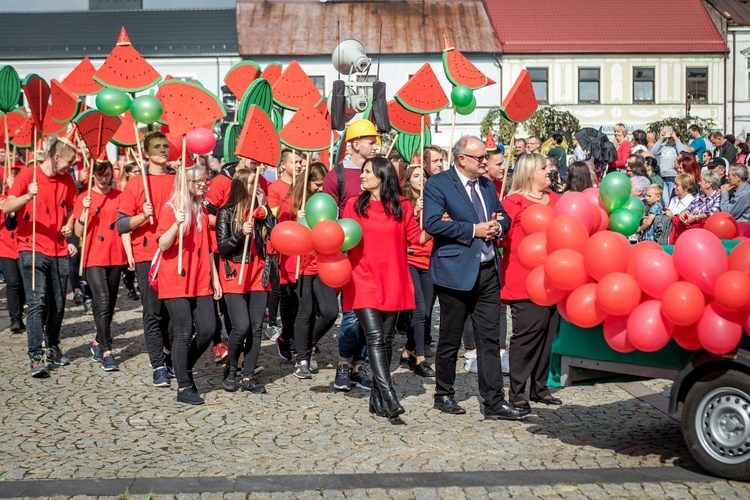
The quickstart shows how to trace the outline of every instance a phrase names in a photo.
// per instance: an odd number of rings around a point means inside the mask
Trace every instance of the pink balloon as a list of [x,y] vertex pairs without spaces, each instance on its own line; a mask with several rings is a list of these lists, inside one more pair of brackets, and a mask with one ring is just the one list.
[[573,290],[569,295],[566,302],[566,311],[572,323],[583,328],[591,328],[603,322],[607,318],[607,313],[597,304],[596,295],[598,285],[594,283],[586,283]]
[[216,139],[213,133],[204,127],[200,127],[191,131],[186,134],[186,146],[188,151],[194,154],[203,155],[210,153],[214,148],[216,143]]
[[717,304],[722,308],[728,311],[738,312],[750,308],[750,276],[744,272],[739,270],[729,270],[718,277],[715,284],[714,297]]
[[593,203],[594,206],[604,209],[604,207],[601,201],[599,194],[599,188],[595,187],[585,189],[582,193]]
[[697,324],[697,331],[698,337],[703,347],[708,351],[714,354],[725,354],[734,351],[738,346],[742,336],[742,326],[736,322],[731,320],[738,318],[722,310],[715,302],[707,305],[701,318]]
[[728,269],[728,257],[725,249],[718,237],[704,229],[694,229],[683,233],[678,239],[674,247],[673,259],[675,267],[684,280],[694,283],[705,293],[713,294],[715,284],[718,277]]
[[673,340],[681,347],[688,350],[699,350],[703,348],[697,333],[697,323],[686,326],[679,326],[675,325],[673,329]]
[[601,215],[600,224],[597,230],[597,232],[606,230],[608,228],[609,222],[609,214],[603,208],[599,208],[600,214]]
[[604,337],[608,345],[614,350],[621,353],[629,353],[635,351],[636,349],[630,342],[627,337],[627,324],[628,316],[608,316],[603,323],[603,331]]
[[557,202],[554,208],[554,216],[569,215],[574,217],[583,223],[589,233],[591,233],[594,220],[594,207],[590,200],[585,194],[577,192],[571,191],[564,194]]
[[661,311],[661,301],[657,300],[649,300],[640,304],[630,315],[627,322],[628,339],[636,349],[645,352],[655,352],[665,347],[668,343],[672,336],[672,326],[663,315]]
[[636,280],[643,291],[650,296],[656,299],[661,299],[664,292],[670,285],[679,281],[679,275],[674,265],[672,257],[665,252],[658,250],[648,250],[639,256],[636,261],[635,268],[635,276]]

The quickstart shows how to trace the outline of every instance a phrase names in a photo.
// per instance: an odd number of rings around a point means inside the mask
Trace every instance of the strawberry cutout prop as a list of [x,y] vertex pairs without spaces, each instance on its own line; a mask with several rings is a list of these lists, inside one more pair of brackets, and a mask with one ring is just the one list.
[[274,167],[278,165],[281,158],[281,149],[278,135],[269,116],[259,107],[252,105],[249,110],[242,130],[240,134],[235,152],[237,156],[250,159],[262,164],[268,165]]
[[419,114],[424,114],[424,115],[436,113],[447,107],[450,104],[448,98],[441,87],[429,63],[425,63],[406,83],[394,96],[397,101],[405,108]]
[[51,89],[44,79],[35,74],[29,74],[24,80],[22,85],[31,113],[35,125],[37,129],[41,130],[47,110],[51,93]]
[[84,57],[82,61],[74,68],[61,83],[69,90],[80,96],[92,95],[98,93],[104,86],[93,80],[96,70],[88,57]]
[[99,158],[105,150],[107,144],[115,134],[121,125],[121,121],[119,117],[106,115],[97,109],[90,109],[80,114],[74,121],[78,132],[93,158]]
[[531,77],[527,69],[523,69],[510,91],[502,102],[501,109],[501,114],[510,121],[517,123],[528,120],[537,109],[538,105],[533,88]]
[[71,122],[80,112],[83,103],[79,97],[69,90],[62,84],[53,78],[51,81],[51,89],[52,107],[49,114],[52,120],[58,123],[65,125]]
[[223,118],[226,112],[219,98],[201,85],[177,80],[169,80],[163,82],[159,87],[157,98],[163,103],[163,116],[169,125],[169,132],[172,138],[178,138],[197,128],[205,126]]
[[261,72],[260,67],[256,62],[247,60],[238,63],[231,68],[224,77],[224,81],[231,91],[237,98],[241,98],[251,83],[260,76]]
[[317,104],[322,98],[321,94],[313,82],[302,69],[296,60],[291,62],[287,68],[275,82],[272,86],[273,96],[275,103],[283,108],[295,111],[308,102],[313,101]]
[[460,85],[464,85],[474,90],[496,83],[485,75],[458,50],[453,45],[444,33],[443,35],[443,51],[442,56],[443,66],[447,79],[455,86]]
[[331,132],[330,121],[326,120],[324,115],[314,106],[308,105],[299,109],[282,129],[279,135],[281,142],[294,150],[301,151],[321,151],[330,148]]
[[103,64],[93,76],[93,80],[106,87],[115,88],[127,92],[138,92],[149,88],[161,81],[162,77],[158,73],[132,45],[124,27],[122,27],[117,43]]

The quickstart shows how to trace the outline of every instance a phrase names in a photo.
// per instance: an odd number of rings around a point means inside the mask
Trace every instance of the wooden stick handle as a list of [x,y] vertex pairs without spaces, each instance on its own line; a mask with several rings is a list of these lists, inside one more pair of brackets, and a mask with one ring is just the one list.
[[[259,168],[256,170],[251,197],[250,211],[248,219],[253,222],[253,215],[255,208],[260,175]],[[239,279],[239,284],[242,285],[244,280],[245,269],[245,265],[247,261],[247,253],[252,232],[251,234],[245,235],[245,241],[244,239],[242,258]]]
[[[424,186],[426,178],[426,174],[424,164],[424,155],[425,123],[425,115],[421,115],[420,134],[420,163],[422,171],[422,181],[420,185],[420,190],[419,199],[423,200]],[[420,210],[419,216],[420,228],[424,230],[424,210]]]
[[452,112],[452,121],[451,126],[449,143],[448,162],[449,169],[453,159],[454,131],[455,133],[456,115],[455,107]]
[[[180,190],[180,208],[183,212],[185,209],[185,200],[187,184],[186,149],[186,135],[184,135],[182,139],[182,153],[181,166],[182,172]],[[178,274],[182,275],[183,269],[183,240],[185,232],[185,225],[184,223],[179,226],[178,257]]]
[[[303,203],[307,200],[307,193],[309,174],[309,168],[311,157],[311,152],[307,152],[306,159],[307,166],[305,170],[304,178],[303,191],[303,195],[302,199]],[[296,261],[295,280],[299,279],[299,275],[301,264],[301,256],[297,256]]]
[[7,184],[6,180],[12,167],[12,163],[15,162],[14,158],[11,164],[10,151],[10,147],[9,149],[10,142],[8,125],[7,116],[7,112],[3,115],[4,121],[5,152],[5,161],[4,170],[2,178],[2,196],[5,196],[5,192]]
[[[32,202],[33,206],[32,223],[32,268],[31,272],[32,282],[32,291],[36,290],[35,270],[36,266],[36,234],[37,196],[35,195]],[[34,141],[33,146],[34,150],[33,157],[34,161],[33,172],[33,182],[37,184],[37,171],[38,167],[37,162],[37,130],[35,125],[34,127]]]
[[[388,159],[395,145],[399,135],[399,131],[398,133],[397,131],[388,149],[385,157]],[[410,158],[405,161],[410,161]]]
[[[134,120],[134,132],[137,146],[138,154],[136,157],[137,162],[141,171],[141,175],[144,187],[145,198],[147,203],[151,203],[147,180],[147,173],[144,167],[142,150],[140,141],[138,138],[138,131],[136,122]],[[154,225],[154,219],[152,215],[149,219],[150,224]]]
[[[83,213],[84,227],[81,241],[81,245],[79,267],[79,276],[83,275],[85,252],[85,248],[87,236],[89,209],[85,208]],[[93,172],[93,168],[88,161],[85,155],[82,155],[82,157],[84,164],[88,170],[88,188],[87,195],[90,199],[92,188],[92,183],[94,175]]]

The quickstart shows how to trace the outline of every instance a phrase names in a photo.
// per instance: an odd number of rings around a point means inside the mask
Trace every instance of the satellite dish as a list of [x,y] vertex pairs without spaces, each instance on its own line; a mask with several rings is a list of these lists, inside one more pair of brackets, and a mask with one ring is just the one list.
[[361,42],[353,39],[348,39],[339,43],[333,51],[332,60],[333,65],[339,73],[345,74],[358,73],[362,73],[366,72],[370,65],[371,59],[366,56],[365,49]]

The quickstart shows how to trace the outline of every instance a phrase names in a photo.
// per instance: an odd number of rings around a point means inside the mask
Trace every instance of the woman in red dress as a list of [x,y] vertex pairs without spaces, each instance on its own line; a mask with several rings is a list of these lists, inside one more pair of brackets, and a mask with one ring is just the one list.
[[[256,167],[238,170],[232,178],[227,202],[218,212],[216,222],[216,234],[220,258],[218,272],[227,309],[231,322],[231,329],[228,342],[228,362],[222,387],[229,392],[238,390],[237,373],[240,353],[244,354],[241,378],[239,389],[255,393],[266,393],[265,387],[257,382],[254,376],[260,350],[263,317],[271,287],[268,274],[264,272],[268,258],[266,243],[276,220],[266,202],[265,194],[261,187],[257,187],[255,209],[250,219],[250,210],[257,171]],[[251,236],[245,260],[243,283],[239,283],[240,270],[242,265],[244,244],[247,235]]]
[[431,237],[419,227],[412,204],[399,194],[398,177],[396,171],[387,159],[380,157],[365,160],[360,177],[363,190],[359,197],[348,199],[342,217],[355,219],[362,227],[362,241],[347,254],[353,266],[351,279],[343,288],[343,311],[354,311],[365,333],[375,384],[371,391],[370,412],[393,419],[406,412],[398,400],[391,383],[390,363],[394,333],[399,311],[415,309],[414,288],[410,277],[407,260],[407,244],[425,244]]
[[[179,387],[176,401],[188,404],[199,405],[205,403],[198,393],[193,378],[192,369],[197,361],[209,346],[213,336],[215,325],[214,301],[222,297],[222,291],[220,282],[215,266],[210,243],[208,214],[202,203],[207,184],[205,170],[195,167],[191,169],[180,168],[177,173],[171,197],[162,210],[155,236],[162,254],[156,278],[159,300],[164,300],[174,331],[174,339],[172,347],[172,356],[174,368]],[[182,270],[178,269],[180,225],[184,225]],[[181,196],[182,175],[187,183],[186,196]]]
[[92,170],[94,181],[90,196],[85,191],[78,195],[74,206],[75,236],[82,237],[86,229],[85,252],[82,256],[86,279],[91,289],[92,295],[94,320],[96,329],[96,337],[91,346],[93,360],[101,363],[104,371],[117,371],[119,368],[112,353],[112,340],[110,327],[113,318],[121,275],[127,262],[122,239],[117,233],[116,224],[118,213],[120,190],[113,188],[113,171],[110,162],[96,160]]

